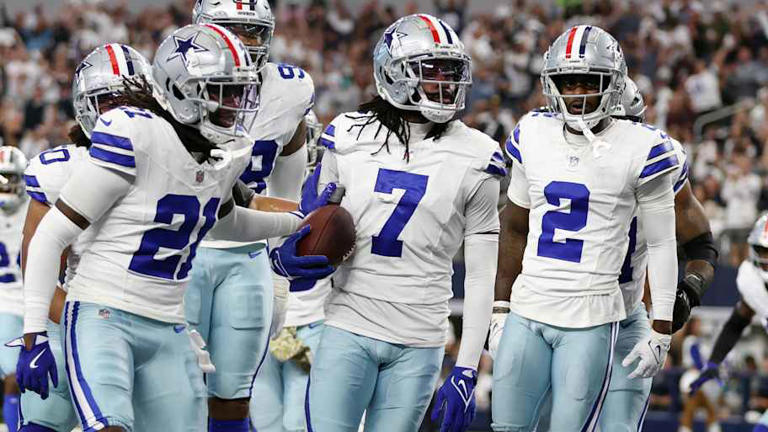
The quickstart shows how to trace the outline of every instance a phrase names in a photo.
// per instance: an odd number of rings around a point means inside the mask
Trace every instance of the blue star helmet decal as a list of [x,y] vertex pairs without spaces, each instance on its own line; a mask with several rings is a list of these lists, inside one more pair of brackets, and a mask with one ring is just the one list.
[[78,74],[85,69],[94,66],[86,61],[82,61],[78,66],[75,71],[76,76]]
[[387,30],[384,34],[385,42],[391,53],[392,43],[395,38],[399,41],[400,37],[401,38],[407,35],[406,34],[398,31],[396,26],[392,26],[391,28]]
[[181,57],[185,65],[189,64],[186,56],[188,51],[191,49],[195,52],[199,52],[208,51],[205,47],[195,44],[194,40],[197,34],[186,39],[183,39],[173,35],[174,43],[176,44],[176,48],[170,55],[167,60],[171,60],[178,57]]

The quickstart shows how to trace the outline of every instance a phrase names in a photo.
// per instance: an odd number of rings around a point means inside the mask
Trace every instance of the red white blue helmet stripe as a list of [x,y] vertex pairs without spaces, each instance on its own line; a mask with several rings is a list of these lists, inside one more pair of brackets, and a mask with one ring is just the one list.
[[109,58],[113,73],[119,76],[131,76],[135,74],[133,63],[128,48],[120,44],[112,43],[104,46]]
[[[213,30],[223,38],[234,59],[236,68],[242,65],[250,65],[250,56],[246,54],[245,48],[239,40],[234,41],[228,36],[226,32],[222,31],[222,28],[214,24],[204,24],[202,25]],[[236,45],[238,42],[239,46]]]
[[573,55],[573,51],[577,50],[580,58],[584,58],[586,51],[586,46],[592,26],[585,25],[582,25],[571,28],[569,32],[565,55],[565,59],[571,59]]
[[453,44],[455,39],[459,37],[441,20],[426,14],[419,14],[418,17],[426,24],[432,35],[434,42],[438,44]]

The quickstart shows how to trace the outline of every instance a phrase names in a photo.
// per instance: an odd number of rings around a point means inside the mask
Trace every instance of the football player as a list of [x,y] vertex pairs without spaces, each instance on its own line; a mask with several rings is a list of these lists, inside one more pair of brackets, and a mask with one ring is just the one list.
[[[21,151],[15,147],[3,146],[0,149],[0,341],[5,342],[17,337],[21,332],[23,324],[23,310],[22,277],[19,264],[24,216],[29,203],[25,193],[23,174],[27,164],[27,159]],[[16,382],[15,370],[18,351],[0,344],[0,378],[3,384],[3,418],[10,431],[16,431],[19,418],[19,388]]]
[[[26,191],[31,198],[25,221],[22,255],[25,264],[29,243],[43,217],[55,204],[62,188],[72,174],[88,156],[91,133],[100,114],[105,113],[116,106],[118,92],[124,90],[124,77],[134,77],[143,76],[151,79],[151,65],[143,56],[131,47],[114,43],[98,47],[86,56],[76,69],[73,81],[73,106],[77,123],[69,133],[73,144],[60,146],[42,153],[33,158],[25,172]],[[21,405],[22,430],[68,432],[78,425],[78,414],[74,410],[67,381],[63,378],[56,387],[49,387],[49,397],[44,400],[36,393],[29,391],[22,394]],[[59,329],[66,295],[66,282],[72,278],[85,243],[94,230],[86,230],[65,253],[66,276],[58,282],[51,304],[47,329],[50,349],[56,363],[57,375],[64,378],[66,373]]]
[[[433,419],[443,413],[443,429],[465,431],[475,415],[474,387],[492,305],[491,289],[498,246],[498,181],[507,174],[499,147],[492,139],[455,118],[464,107],[466,90],[471,83],[471,60],[456,32],[443,21],[426,14],[405,16],[388,27],[374,48],[373,67],[378,96],[360,106],[358,111],[338,115],[326,128],[319,141],[326,147],[320,170],[320,185],[334,181],[347,189],[341,205],[351,213],[356,227],[356,252],[338,267],[333,279],[333,291],[326,306],[326,320],[310,373],[306,411],[309,430],[320,432],[356,431],[365,410],[365,431],[417,431],[433,393],[440,372],[448,328],[448,300],[453,297],[451,278],[453,257],[463,242],[466,267],[463,337],[456,364],[437,394]],[[289,256],[293,250],[283,250],[281,255]]]
[[[254,381],[250,407],[251,424],[260,432],[274,432],[307,430],[304,412],[306,389],[313,352],[316,352],[323,326],[325,300],[331,289],[330,279],[324,279],[311,289],[289,293],[286,314],[283,321],[276,312],[273,318],[273,338],[270,344],[270,349]],[[317,147],[323,127],[311,110],[304,118],[307,125],[306,145],[310,154],[309,169],[314,171],[317,160]],[[311,190],[311,180],[304,187]],[[286,327],[280,330],[284,322]]]
[[84,430],[127,431],[201,431],[205,426],[204,382],[185,330],[182,299],[197,245],[210,229],[220,238],[256,241],[293,232],[301,220],[293,214],[257,212],[232,205],[232,187],[250,159],[251,142],[243,131],[256,108],[249,98],[258,75],[243,44],[227,30],[212,24],[186,26],[173,32],[158,48],[153,65],[153,81],[136,80],[121,93],[120,106],[100,115],[92,132],[89,153],[61,190],[59,199],[40,222],[29,246],[24,299],[24,343],[16,372],[21,386],[47,396],[49,375],[56,386],[56,367],[46,336],[48,311],[55,286],[58,262],[63,249],[92,224],[95,230],[82,254],[74,277],[69,281],[63,331],[67,374],[74,402]]
[[[217,372],[207,376],[209,403],[210,431],[248,431],[249,400],[253,394],[251,388],[259,366],[264,360],[269,342],[272,316],[284,316],[285,300],[288,294],[288,281],[282,277],[274,281],[267,254],[266,241],[253,244],[206,239],[201,246],[185,299],[185,311],[188,322],[200,331],[207,345]],[[310,76],[300,68],[268,62],[269,50],[276,21],[267,0],[242,0],[228,1],[199,0],[192,11],[195,23],[216,23],[236,34],[244,44],[259,74],[259,86],[253,97],[258,98],[260,107],[253,125],[248,131],[253,140],[251,160],[240,179],[257,193],[297,201],[305,171],[307,156],[305,141],[306,129],[303,118],[314,102],[314,87]]]
[[501,333],[495,364],[492,400],[493,428],[497,431],[520,431],[534,428],[540,404],[551,390],[554,405],[549,420],[552,430],[595,430],[608,388],[619,322],[627,317],[618,280],[629,239],[628,234],[635,209],[639,208],[648,247],[649,275],[654,312],[653,330],[633,347],[624,364],[640,360],[629,377],[651,377],[662,367],[670,343],[677,276],[672,172],[681,163],[667,134],[648,126],[610,117],[621,96],[627,71],[622,51],[615,39],[601,28],[586,25],[573,27],[558,37],[545,54],[541,82],[552,112],[531,112],[520,121],[505,146],[513,162],[512,176],[501,220],[499,267],[496,279],[494,333]]
[[[714,379],[720,381],[719,369],[721,364],[731,350],[739,340],[743,331],[750,323],[756,314],[764,324],[768,318],[768,264],[768,215],[762,215],[753,227],[747,241],[749,245],[749,258],[742,262],[739,267],[736,282],[741,299],[733,309],[732,313],[720,332],[716,340],[709,359],[698,378],[691,383],[690,390],[692,394],[699,390],[707,381]],[[752,432],[768,432],[768,411],[766,411],[755,426]]]

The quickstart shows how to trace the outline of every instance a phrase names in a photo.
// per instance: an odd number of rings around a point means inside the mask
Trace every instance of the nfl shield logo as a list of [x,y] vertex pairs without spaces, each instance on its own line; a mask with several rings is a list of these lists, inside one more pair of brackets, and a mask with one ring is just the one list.
[[569,159],[569,167],[576,167],[579,163],[579,158],[574,156],[571,156]]
[[196,179],[195,177],[197,183],[202,183],[204,180],[204,171],[200,170],[202,171],[197,171],[196,175]]

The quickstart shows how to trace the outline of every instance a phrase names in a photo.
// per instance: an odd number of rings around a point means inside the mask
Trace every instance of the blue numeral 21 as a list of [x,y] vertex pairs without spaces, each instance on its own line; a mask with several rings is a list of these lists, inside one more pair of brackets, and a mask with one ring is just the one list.
[[[173,230],[162,228],[155,228],[148,231],[143,235],[138,251],[134,253],[129,266],[129,270],[142,274],[172,280],[184,279],[188,275],[197,246],[216,221],[219,198],[211,198],[203,209],[202,216],[206,219],[198,231],[195,239],[190,245],[190,238],[196,229],[200,218],[200,203],[195,196],[168,194],[158,201],[154,222],[172,224],[174,215],[181,215],[184,219],[178,230]],[[179,267],[181,254],[174,254],[163,259],[156,259],[155,255],[162,248],[177,250],[182,250],[188,246],[190,250],[187,260]]]
[[551,210],[545,213],[542,219],[542,232],[538,242],[538,256],[578,263],[581,259],[584,240],[568,238],[563,242],[554,242],[554,235],[555,229],[577,232],[586,226],[590,193],[584,184],[557,181],[553,181],[544,188],[544,194],[548,203],[554,206],[560,206],[561,199],[569,199],[571,203],[570,212]]
[[393,189],[401,189],[405,191],[393,212],[384,225],[378,236],[373,236],[371,250],[373,254],[390,257],[402,257],[403,242],[397,239],[412,216],[425,193],[427,188],[428,176],[387,169],[379,169],[374,191],[389,194],[393,193]]
[[[5,245],[0,241],[0,268],[9,267],[11,262],[10,257],[8,253]],[[9,283],[17,281],[13,273],[0,276],[0,283]]]

